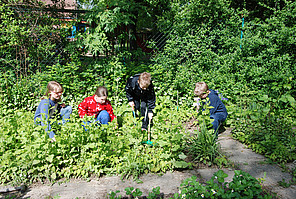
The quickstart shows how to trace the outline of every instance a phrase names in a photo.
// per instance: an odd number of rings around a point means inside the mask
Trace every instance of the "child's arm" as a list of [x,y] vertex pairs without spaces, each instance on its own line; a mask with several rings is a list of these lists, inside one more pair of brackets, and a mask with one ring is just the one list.
[[87,102],[85,98],[78,106],[78,111],[80,118],[83,118],[87,112]]
[[[52,138],[53,136],[54,135],[53,131],[51,131],[50,132],[51,128],[51,127],[49,119],[49,101],[47,100],[40,102],[40,114],[41,122],[41,126],[46,126],[45,131],[47,132],[50,131],[49,133],[51,135],[53,135],[49,137]],[[54,108],[53,106],[52,108]]]
[[152,111],[155,107],[156,99],[155,91],[154,90],[154,86],[152,84],[151,82],[150,87],[151,85],[150,92],[148,95],[148,101],[147,99],[148,108],[148,113],[152,113]]
[[195,105],[197,109],[197,113],[199,111],[200,107],[200,99],[201,98],[197,97],[193,99],[196,101],[193,105],[194,107]]
[[107,103],[106,110],[109,114],[111,122],[116,118],[116,117],[113,112],[113,108],[110,102],[108,101]]

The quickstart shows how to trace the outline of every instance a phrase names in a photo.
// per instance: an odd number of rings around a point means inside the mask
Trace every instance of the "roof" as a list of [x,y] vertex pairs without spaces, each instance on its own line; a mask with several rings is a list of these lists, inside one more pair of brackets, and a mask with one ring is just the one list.
[[[62,7],[65,9],[76,9],[77,6],[75,5],[77,5],[76,0],[61,0],[60,3],[61,5],[61,2],[64,6]],[[43,2],[47,5],[54,5],[56,2],[56,0],[40,0]]]

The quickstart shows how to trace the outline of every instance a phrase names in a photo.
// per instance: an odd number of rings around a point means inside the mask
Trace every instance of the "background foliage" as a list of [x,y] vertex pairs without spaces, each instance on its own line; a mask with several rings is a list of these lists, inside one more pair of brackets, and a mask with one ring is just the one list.
[[[91,12],[87,12],[83,17],[93,28],[83,33],[77,33],[76,39],[69,41],[69,28],[75,21],[69,23],[68,28],[56,28],[60,23],[57,17],[50,17],[38,13],[18,15],[15,8],[30,9],[38,4],[34,1],[27,1],[21,6],[13,1],[0,5],[0,62],[2,66],[0,76],[0,113],[1,117],[0,160],[1,182],[42,179],[47,178],[54,180],[61,177],[78,176],[87,177],[94,173],[98,175],[109,173],[116,173],[125,176],[136,176],[146,172],[162,172],[176,168],[186,168],[192,166],[185,161],[186,145],[184,141],[187,134],[180,122],[195,116],[192,106],[194,82],[206,81],[211,89],[217,90],[230,100],[225,101],[229,114],[226,125],[234,127],[233,136],[245,143],[257,152],[262,153],[272,160],[285,163],[295,160],[295,89],[295,73],[296,3],[292,1],[267,1],[263,0],[248,2],[220,0],[163,1],[92,1]],[[125,97],[124,88],[127,78],[143,71],[151,72],[157,95],[156,115],[154,122],[155,139],[159,145],[153,148],[135,144],[141,141],[141,135],[134,125]],[[52,80],[58,80],[65,89],[63,101],[72,106],[75,111],[70,123],[62,127],[57,127],[59,137],[56,143],[50,143],[42,128],[35,126],[33,122],[33,114],[45,90],[47,83]],[[98,85],[105,85],[109,91],[109,97],[115,109],[115,114],[124,118],[124,126],[114,131],[113,125],[99,130],[93,129],[87,134],[83,131],[77,113],[77,105],[87,96],[92,95]],[[152,53],[145,53],[135,47],[136,32],[151,28],[151,34],[161,35],[163,47],[160,49],[159,40],[152,38],[150,42]],[[216,163],[218,154],[208,154],[201,156],[211,163]],[[200,139],[195,137],[191,141],[199,148]],[[129,30],[118,33],[116,28],[125,26]],[[125,45],[118,45],[112,50],[115,41],[122,41]],[[84,56],[86,52],[93,53],[93,57]],[[41,58],[50,62],[40,62]],[[212,147],[217,148],[214,141]],[[211,134],[204,134],[205,138]],[[134,47],[127,48],[128,44]]]

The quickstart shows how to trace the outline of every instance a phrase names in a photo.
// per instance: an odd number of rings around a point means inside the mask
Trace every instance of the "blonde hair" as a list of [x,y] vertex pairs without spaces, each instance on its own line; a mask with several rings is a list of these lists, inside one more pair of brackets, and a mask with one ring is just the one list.
[[103,86],[99,86],[96,91],[95,94],[96,95],[99,97],[108,97],[108,93],[107,88]]
[[148,88],[148,87],[151,83],[151,74],[146,72],[144,72],[140,74],[139,79],[139,83],[141,87]]
[[208,85],[204,82],[197,82],[195,85],[194,93],[196,96],[200,96],[201,95],[205,92],[208,91]]
[[[50,93],[53,92],[63,92],[64,90],[62,86],[58,82],[54,81],[52,81],[48,82],[48,83],[46,92],[44,96],[49,97],[50,97]],[[44,97],[41,98],[44,99]]]

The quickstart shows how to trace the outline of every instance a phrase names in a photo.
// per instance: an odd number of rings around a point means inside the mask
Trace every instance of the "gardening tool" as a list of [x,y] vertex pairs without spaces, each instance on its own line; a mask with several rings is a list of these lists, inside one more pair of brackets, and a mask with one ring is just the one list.
[[151,140],[151,120],[149,117],[148,131],[148,140]]
[[178,108],[179,103],[178,102],[179,102],[178,98],[179,94],[178,96],[178,92],[177,90],[177,112],[179,110],[179,106]]
[[132,109],[134,120],[134,124],[136,127],[135,119],[136,121],[136,116],[134,108],[134,107],[133,105]]
[[153,146],[153,142],[151,140],[151,118],[149,118],[148,130],[147,134],[148,132],[148,140],[146,141],[142,141],[142,144],[147,144],[151,146]]

